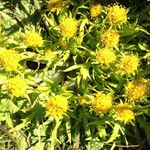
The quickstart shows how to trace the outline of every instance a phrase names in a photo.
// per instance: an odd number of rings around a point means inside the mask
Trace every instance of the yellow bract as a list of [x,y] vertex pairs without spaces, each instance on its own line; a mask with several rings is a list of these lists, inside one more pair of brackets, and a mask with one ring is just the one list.
[[26,46],[31,47],[42,47],[43,43],[43,40],[41,36],[40,35],[40,34],[33,32],[29,32],[31,33],[26,33],[24,37],[24,42]]
[[130,122],[133,118],[134,120],[135,115],[132,110],[132,105],[128,103],[121,104],[121,103],[115,106],[115,114],[117,118],[118,119],[125,122],[125,123]]
[[82,96],[79,101],[79,104],[82,106],[87,106],[85,105],[90,104],[90,100],[91,101],[89,97],[85,96]]
[[96,59],[99,63],[107,66],[114,62],[116,60],[116,56],[114,52],[115,51],[110,50],[112,49],[105,48],[101,48],[103,49],[99,49],[96,53]]
[[87,103],[87,99],[86,98],[82,98],[79,103],[82,107],[83,106]]
[[1,50],[0,53],[0,66],[4,68],[6,69],[4,70],[11,71],[15,71],[20,67],[19,62],[21,60],[21,56],[20,55],[17,51],[13,50]]
[[15,76],[17,77],[10,78],[6,84],[6,87],[9,94],[13,96],[20,97],[20,96],[23,97],[25,96],[27,88],[28,88],[28,86],[25,80],[20,77],[21,76]]
[[47,50],[45,50],[45,55],[46,59],[50,60],[51,61],[55,56],[55,54],[49,49]]
[[94,99],[92,99],[91,103],[94,111],[99,114],[102,113],[106,113],[111,109],[112,105],[112,98],[111,94],[106,94],[108,95],[101,93],[103,92],[98,92],[100,93],[97,93]]
[[69,106],[68,105],[68,101],[66,97],[59,95],[55,96],[50,97],[50,98],[46,103],[46,109],[47,109],[49,114],[52,116],[61,116],[67,112]]
[[52,12],[59,11],[62,9],[62,0],[49,0],[47,6],[48,10]]
[[126,55],[128,56],[123,56],[125,57],[121,58],[121,62],[120,66],[123,71],[128,74],[130,74],[137,70],[137,69],[139,65],[139,60],[137,56],[133,55]]
[[63,19],[59,26],[60,28],[61,34],[65,37],[72,37],[76,34],[77,30],[77,21],[75,19],[71,18],[67,18]]
[[99,4],[94,4],[96,5],[92,5],[90,9],[91,17],[97,17],[102,11],[102,6]]
[[122,24],[127,22],[127,10],[121,6],[120,6],[116,4],[115,5],[108,8],[108,15],[107,13],[108,22],[111,24]]
[[137,79],[132,82],[127,83],[127,85],[125,87],[125,94],[129,101],[139,101],[143,99],[149,92],[150,88],[150,84],[147,80],[143,78],[138,78],[140,79]]
[[117,45],[119,41],[120,36],[118,32],[117,31],[112,29],[107,29],[109,30],[105,30],[102,35],[101,40],[102,44],[103,44],[108,47],[113,47],[117,46]]
[[69,43],[65,40],[67,39],[63,38],[60,40],[60,44],[62,48],[66,50],[69,49]]

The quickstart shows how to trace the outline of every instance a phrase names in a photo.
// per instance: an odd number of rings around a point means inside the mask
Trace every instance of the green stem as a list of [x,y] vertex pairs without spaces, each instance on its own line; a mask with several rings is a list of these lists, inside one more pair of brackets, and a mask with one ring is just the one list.
[[4,134],[8,135],[7,136],[13,140],[13,142],[17,143],[16,142],[15,136],[14,138],[13,135],[8,131],[0,124],[0,130],[4,132]]
[[61,121],[59,117],[55,117],[55,121],[56,123],[54,128],[52,132],[51,138],[50,139],[51,143],[49,148],[50,150],[54,150],[56,141],[57,141],[57,132],[59,127],[61,123]]

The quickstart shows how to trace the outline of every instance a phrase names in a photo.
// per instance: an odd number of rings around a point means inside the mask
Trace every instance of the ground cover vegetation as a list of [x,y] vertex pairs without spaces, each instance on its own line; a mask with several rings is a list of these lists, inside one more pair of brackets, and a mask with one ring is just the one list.
[[130,0],[124,1],[110,0],[99,0],[95,1],[91,0],[1,0],[0,3],[0,150],[78,150],[96,150],[100,149],[105,150],[125,150],[123,149],[148,150],[150,147],[150,124],[149,120],[150,112],[150,41],[150,3],[146,0]]

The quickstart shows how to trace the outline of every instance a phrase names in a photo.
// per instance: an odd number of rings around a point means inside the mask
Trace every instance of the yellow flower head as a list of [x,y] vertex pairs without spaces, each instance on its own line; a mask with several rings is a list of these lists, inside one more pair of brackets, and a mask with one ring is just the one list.
[[133,55],[127,55],[123,57],[123,59],[122,57],[120,62],[121,64],[120,63],[121,71],[122,69],[125,73],[130,74],[136,71],[139,65],[139,58],[137,56]]
[[116,4],[115,5],[108,8],[108,15],[107,13],[108,22],[111,24],[122,24],[127,22],[127,10],[121,6],[120,6]]
[[25,80],[20,77],[21,76],[15,76],[17,77],[10,78],[6,84],[6,87],[9,94],[16,97],[21,97],[19,96],[24,97],[25,96],[27,88],[28,88],[28,86]]
[[100,14],[102,11],[102,6],[99,4],[93,4],[90,9],[91,17],[97,17],[99,14],[100,16]]
[[137,79],[132,82],[127,83],[127,85],[125,87],[125,94],[129,101],[139,101],[143,99],[149,92],[150,88],[150,84],[146,79],[142,78],[139,78]]
[[114,62],[116,60],[116,56],[114,52],[115,51],[110,50],[112,49],[105,48],[101,48],[103,49],[99,49],[96,53],[96,59],[99,63],[107,66]]
[[68,107],[68,102],[67,98],[60,95],[56,95],[58,96],[54,96],[50,97],[50,98],[46,103],[46,109],[47,109],[49,114],[52,116],[61,116],[67,112],[69,105]]
[[117,45],[119,41],[120,36],[118,32],[112,29],[109,29],[104,31],[102,36],[101,39],[102,44],[103,44],[108,47],[113,47],[117,46]]
[[47,6],[48,10],[51,12],[60,11],[62,9],[63,5],[62,0],[49,0]]
[[91,103],[94,111],[98,114],[102,113],[106,113],[111,109],[112,105],[112,98],[111,94],[106,94],[108,95],[101,93],[103,92],[98,92],[100,93],[97,93],[94,99],[92,99]]
[[0,53],[0,66],[4,68],[6,69],[4,70],[11,71],[15,71],[20,67],[19,62],[21,60],[21,56],[20,55],[17,51],[13,50],[1,50]]
[[61,34],[65,37],[72,37],[76,34],[77,30],[77,21],[75,19],[71,18],[67,18],[63,19],[59,26],[60,28]]
[[115,106],[115,112],[116,118],[120,120],[126,122],[124,123],[130,122],[133,118],[134,120],[135,115],[132,110],[132,105],[128,103],[124,103],[124,104],[121,103]]
[[43,40],[40,34],[33,32],[29,32],[31,33],[26,33],[24,37],[24,42],[26,46],[31,47],[42,47],[43,43]]

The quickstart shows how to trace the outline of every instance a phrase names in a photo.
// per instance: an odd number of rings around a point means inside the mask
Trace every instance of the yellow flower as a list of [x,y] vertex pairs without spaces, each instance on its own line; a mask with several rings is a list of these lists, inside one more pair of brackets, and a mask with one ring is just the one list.
[[1,50],[0,53],[0,66],[4,68],[6,69],[4,70],[11,71],[17,71],[15,70],[19,69],[20,65],[19,64],[20,59],[21,61],[21,57],[20,55],[17,51],[13,50]]
[[125,87],[125,94],[129,101],[139,101],[143,99],[149,92],[150,88],[150,84],[146,79],[142,78],[139,78],[137,79],[132,82],[127,83],[127,85]]
[[121,68],[125,73],[130,74],[136,71],[139,65],[139,60],[137,56],[133,55],[128,55],[124,56],[122,59],[121,57],[120,66]]
[[23,97],[25,96],[27,88],[28,88],[28,86],[25,80],[20,77],[21,76],[15,76],[17,77],[10,78],[6,84],[6,87],[9,94],[13,96],[20,97],[20,96]]
[[112,98],[111,94],[106,94],[108,95],[101,93],[103,92],[98,92],[100,93],[97,93],[94,99],[92,99],[91,103],[94,111],[99,114],[102,113],[106,113],[111,109],[112,105]]
[[33,32],[29,32],[31,33],[26,33],[24,37],[24,42],[26,46],[31,47],[42,47],[43,43],[43,40],[41,36],[40,35],[40,34]]
[[101,48],[103,49],[99,49],[96,53],[96,59],[100,64],[107,65],[107,66],[114,62],[116,60],[116,56],[114,52],[115,51],[110,50],[112,49],[105,48]]
[[122,24],[127,22],[127,10],[121,6],[120,6],[116,4],[115,5],[108,8],[108,15],[107,13],[108,22],[111,24]]
[[113,47],[117,46],[117,45],[119,41],[120,36],[118,32],[112,29],[109,29],[104,31],[102,36],[101,39],[102,44],[103,44],[108,47]]
[[94,4],[96,5],[92,5],[90,9],[91,16],[93,17],[97,17],[99,14],[100,16],[100,14],[102,11],[102,6],[99,4]]
[[115,114],[117,118],[118,119],[125,122],[125,123],[130,122],[133,118],[134,120],[135,115],[132,110],[132,105],[128,103],[121,104],[121,103],[115,106]]
[[59,11],[61,10],[63,5],[62,4],[62,0],[49,0],[47,6],[48,10],[52,12]]
[[75,19],[71,18],[66,18],[63,20],[62,21],[59,26],[60,28],[61,34],[65,37],[72,37],[76,34],[77,30],[77,21]]
[[68,101],[66,97],[59,95],[55,96],[50,97],[50,98],[46,103],[46,109],[47,109],[49,114],[52,116],[61,116],[67,112],[69,106],[68,105]]

